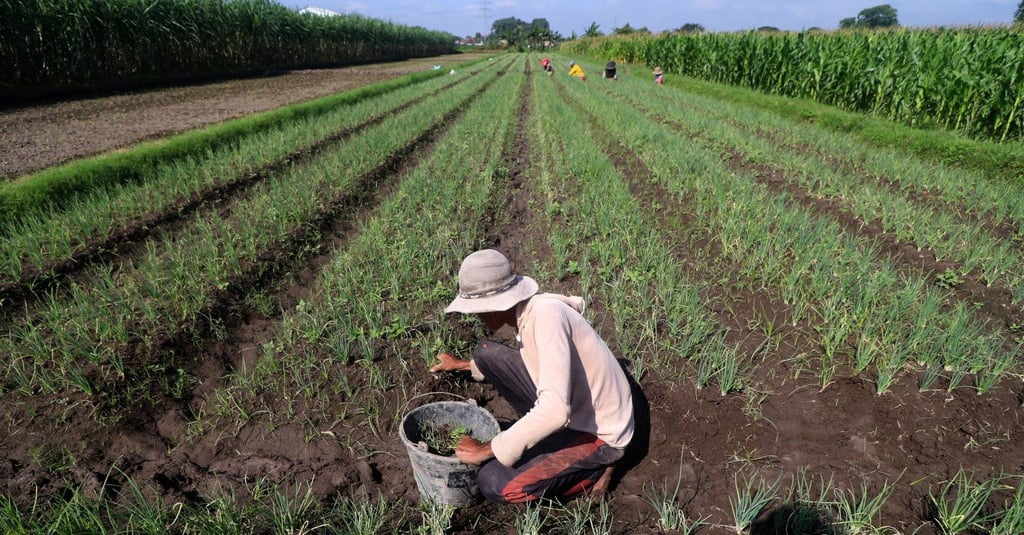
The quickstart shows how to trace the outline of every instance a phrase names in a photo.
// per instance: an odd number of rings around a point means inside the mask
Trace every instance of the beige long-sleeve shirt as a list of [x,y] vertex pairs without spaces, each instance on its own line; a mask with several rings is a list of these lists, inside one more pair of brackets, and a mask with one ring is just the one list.
[[[524,451],[562,427],[593,434],[612,447],[623,448],[628,445],[634,431],[633,406],[629,382],[614,355],[582,314],[584,306],[582,298],[550,294],[539,294],[517,305],[517,324],[522,346],[520,351],[527,370],[537,388],[537,401],[530,411],[508,429],[495,436],[490,443],[497,460],[508,467],[520,459]],[[475,365],[470,369],[477,380],[485,379]]]

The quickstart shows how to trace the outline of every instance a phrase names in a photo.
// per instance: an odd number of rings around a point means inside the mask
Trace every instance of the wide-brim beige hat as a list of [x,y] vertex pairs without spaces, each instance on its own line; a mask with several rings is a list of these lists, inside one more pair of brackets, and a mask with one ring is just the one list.
[[520,302],[538,293],[538,284],[534,279],[514,273],[511,262],[500,252],[492,249],[485,249],[473,253],[466,257],[461,265],[459,273],[459,294],[445,309],[446,313],[456,312],[472,314],[504,311],[510,309]]

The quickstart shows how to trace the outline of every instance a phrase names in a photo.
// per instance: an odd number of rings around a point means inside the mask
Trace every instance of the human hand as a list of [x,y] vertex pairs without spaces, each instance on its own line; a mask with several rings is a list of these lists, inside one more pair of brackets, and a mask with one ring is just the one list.
[[470,361],[460,359],[446,352],[440,352],[437,357],[439,359],[440,363],[431,367],[429,371],[433,373],[444,371],[470,371]]
[[473,438],[468,435],[463,435],[456,447],[456,457],[462,462],[467,464],[478,465],[482,464],[494,456],[490,443],[484,443]]

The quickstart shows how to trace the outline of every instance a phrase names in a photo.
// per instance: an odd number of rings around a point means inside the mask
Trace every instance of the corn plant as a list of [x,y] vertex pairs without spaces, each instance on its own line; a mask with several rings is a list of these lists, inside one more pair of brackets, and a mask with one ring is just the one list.
[[299,13],[279,4],[258,0],[177,0],[153,4],[136,0],[66,2],[57,0],[31,0],[5,4],[8,15],[0,26],[0,50],[6,59],[0,77],[7,87],[88,85],[126,78],[246,71],[255,68],[275,68],[402,59],[415,55],[435,55],[452,51],[453,46],[447,33],[405,26],[352,14],[324,17]]
[[809,98],[851,110],[871,112],[916,126],[939,126],[1002,140],[1021,137],[1024,126],[1021,116],[1024,95],[1010,89],[1024,78],[1024,62],[1016,52],[1020,29],[1010,28],[913,29],[888,32],[702,33],[694,35],[632,36],[627,38],[583,39],[567,43],[566,53],[593,55],[662,66],[665,70],[710,81],[736,85],[788,96]]

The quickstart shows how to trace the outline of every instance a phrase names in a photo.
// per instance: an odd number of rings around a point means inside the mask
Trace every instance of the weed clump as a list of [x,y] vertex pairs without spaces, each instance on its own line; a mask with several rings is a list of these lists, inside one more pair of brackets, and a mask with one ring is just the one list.
[[419,427],[420,434],[430,453],[445,456],[453,456],[455,452],[457,444],[463,435],[471,435],[472,433],[468,427],[457,425],[453,423],[437,424],[426,422],[422,422]]

